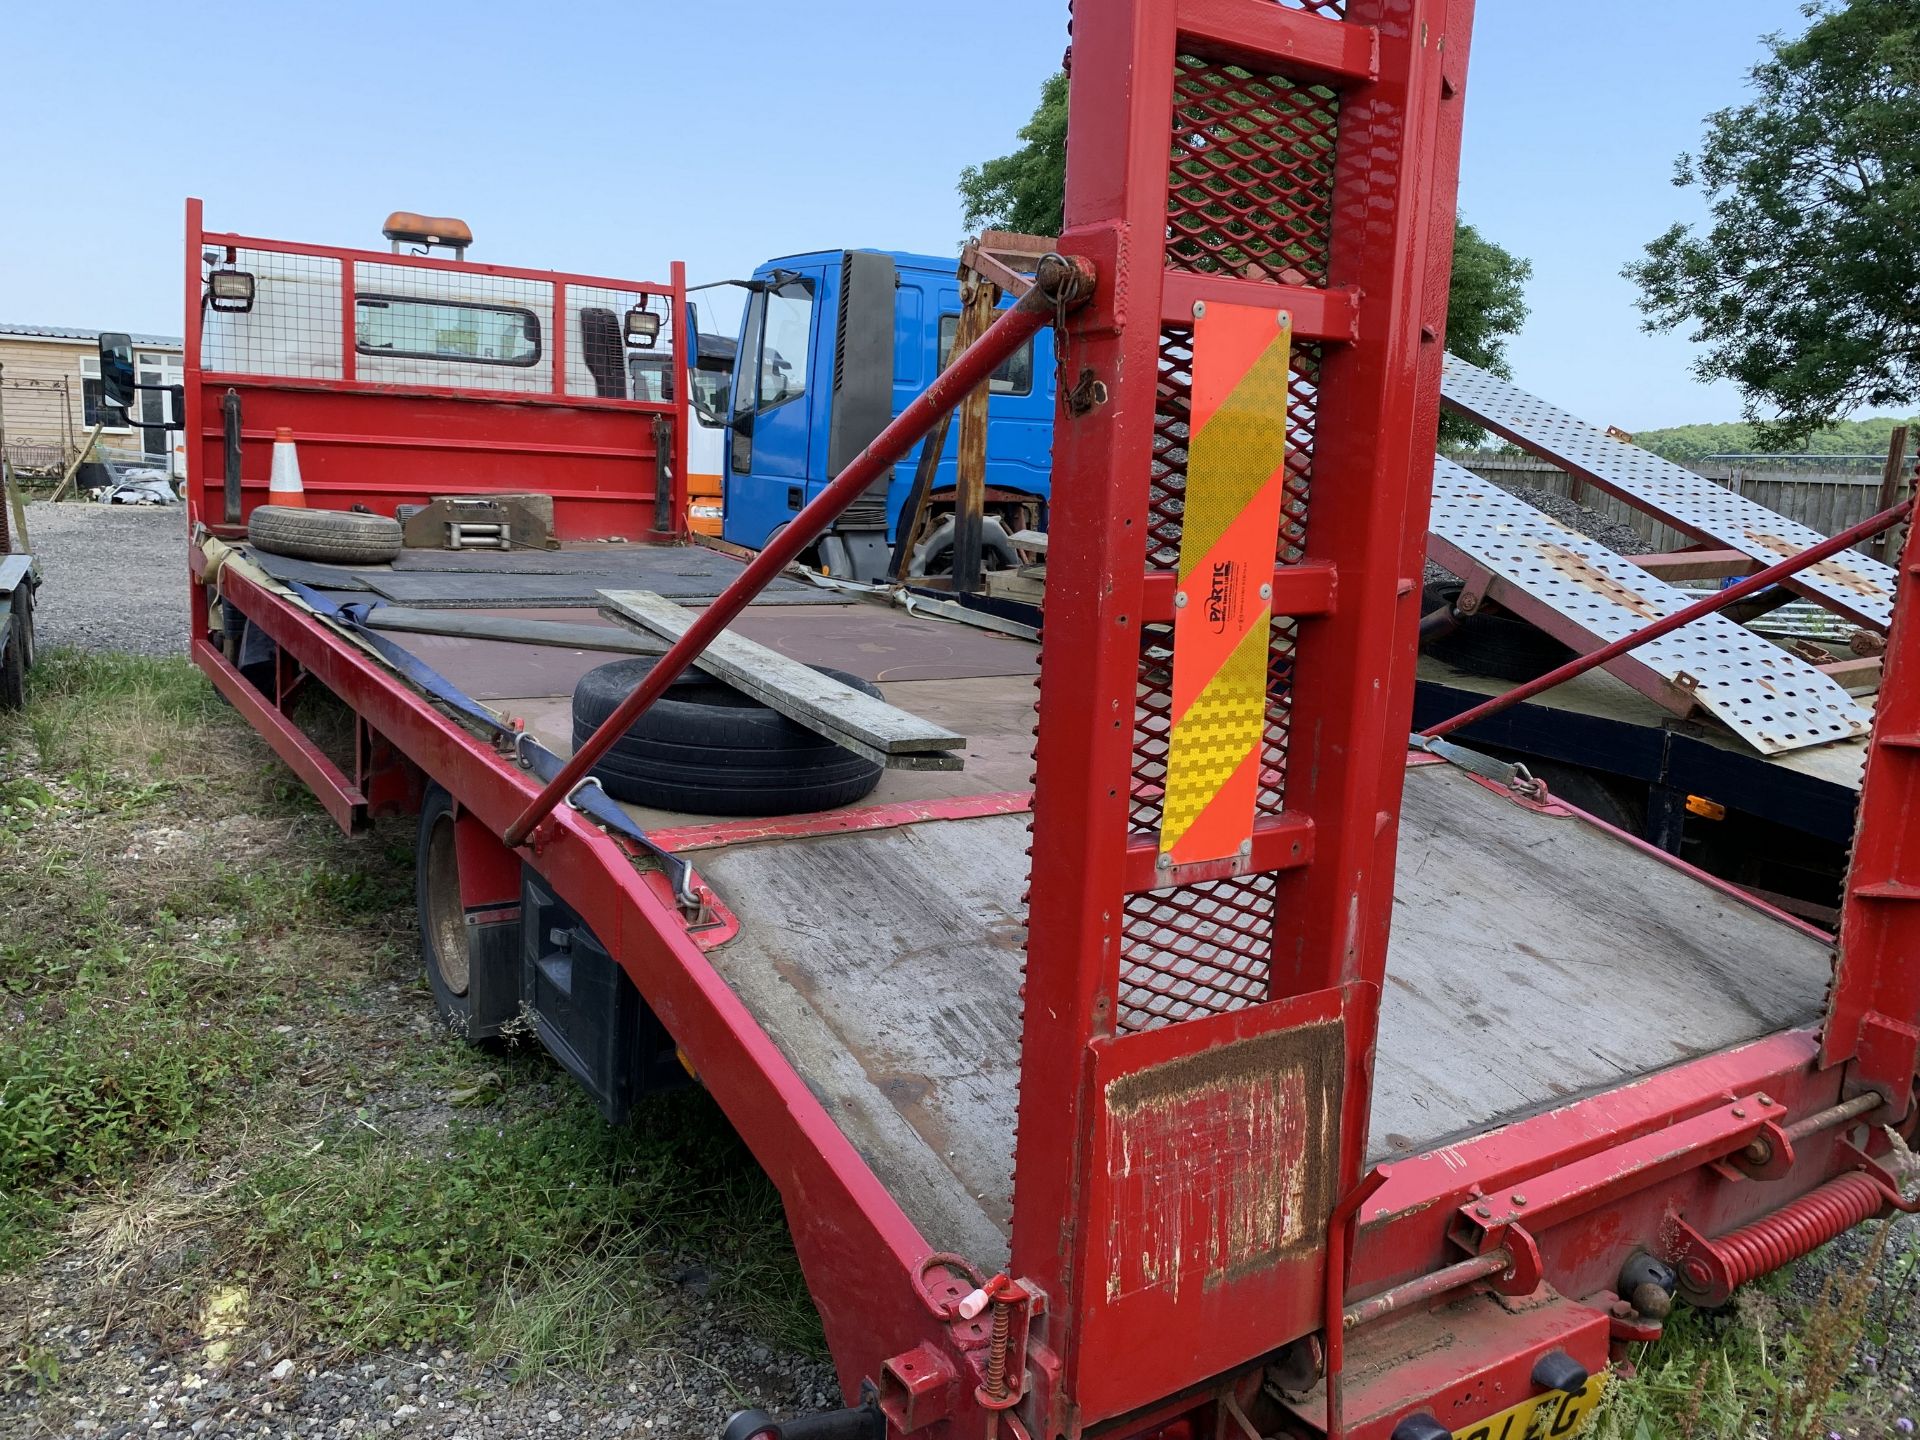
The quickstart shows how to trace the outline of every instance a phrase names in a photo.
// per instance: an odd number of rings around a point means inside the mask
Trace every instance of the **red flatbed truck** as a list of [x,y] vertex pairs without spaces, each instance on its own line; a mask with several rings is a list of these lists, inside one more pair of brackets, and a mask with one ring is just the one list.
[[[417,810],[423,945],[441,1009],[472,1037],[527,1007],[542,1038],[617,1116],[686,1059],[778,1185],[850,1408],[785,1426],[749,1413],[732,1435],[1505,1437],[1580,1429],[1628,1343],[1656,1337],[1674,1299],[1705,1303],[1905,1200],[1883,1162],[1889,1125],[1910,1133],[1920,1018],[1908,825],[1920,715],[1920,633],[1903,614],[1892,636],[1836,971],[1828,938],[1459,752],[1408,754],[1416,627],[1471,7],[1465,0],[1080,0],[1074,12],[1067,230],[1038,285],[788,527],[799,547],[1040,325],[1055,322],[1062,359],[1044,643],[797,585],[777,544],[748,563],[685,536],[685,400],[628,399],[585,311],[686,313],[680,270],[657,286],[209,233],[189,202],[185,280],[195,659],[344,825]],[[865,802],[812,816],[714,818],[617,803],[584,778],[669,673],[725,622],[781,654],[862,673],[893,703],[968,736],[965,770],[890,770]],[[389,514],[437,495],[537,491],[551,497],[560,550],[303,570],[243,539],[280,428],[293,433],[310,506]],[[598,734],[571,725],[570,696],[599,651],[380,627],[380,608],[441,605],[471,617],[600,623],[601,587],[679,593],[703,618]],[[306,687],[329,690],[353,715],[351,746],[322,749],[289,713]],[[465,337],[423,345],[425,372],[402,365],[406,326]]]

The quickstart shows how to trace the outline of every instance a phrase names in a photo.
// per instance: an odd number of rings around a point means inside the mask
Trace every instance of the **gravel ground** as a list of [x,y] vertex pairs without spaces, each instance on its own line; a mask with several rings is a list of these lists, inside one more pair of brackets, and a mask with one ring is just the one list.
[[721,1321],[707,1318],[692,1294],[672,1338],[678,1355],[658,1351],[630,1357],[595,1378],[548,1376],[516,1384],[506,1370],[442,1348],[391,1351],[346,1361],[305,1354],[277,1354],[269,1343],[213,1362],[197,1340],[186,1348],[134,1342],[121,1332],[100,1332],[98,1318],[74,1313],[54,1294],[30,1322],[37,1346],[59,1356],[64,1380],[48,1394],[0,1397],[0,1435],[10,1440],[123,1440],[150,1436],[237,1440],[390,1435],[439,1440],[583,1440],[613,1437],[713,1440],[731,1412],[754,1405],[788,1417],[840,1404],[830,1367],[815,1360],[776,1353]]
[[27,505],[28,536],[45,581],[36,595],[35,626],[37,643],[43,648],[63,646],[158,655],[184,653],[188,642],[188,579],[185,569],[185,505],[169,507],[36,502]]
[[[605,1373],[546,1373],[518,1380],[504,1365],[449,1349],[389,1350],[349,1357],[310,1348],[280,1349],[255,1335],[235,1354],[213,1355],[206,1334],[161,1333],[125,1321],[96,1285],[99,1257],[80,1242],[0,1283],[0,1440],[126,1440],[130,1437],[197,1436],[210,1440],[394,1435],[453,1440],[555,1440],[606,1436],[713,1437],[734,1410],[756,1405],[789,1417],[841,1404],[831,1365],[819,1358],[766,1344],[708,1299],[706,1271],[690,1260],[660,1302],[667,1311],[655,1347],[624,1355]],[[35,619],[39,644],[164,655],[185,652],[190,624],[184,557],[185,508],[30,503],[28,533],[44,574]],[[368,1001],[392,1027],[428,1025],[418,994],[377,988]],[[57,1367],[57,1381],[43,1386],[8,1360],[25,1354]]]
[[[1920,1218],[1899,1215],[1886,1223],[1893,1228],[1883,1245],[1873,1289],[1866,1302],[1867,1332],[1853,1361],[1855,1385],[1871,1383],[1888,1404],[1909,1420],[1920,1414],[1920,1316],[1913,1313],[1920,1294]],[[1814,1307],[1830,1280],[1839,1288],[1860,1273],[1877,1239],[1877,1228],[1855,1228],[1795,1266],[1785,1289],[1788,1307]],[[1911,1196],[1915,1186],[1910,1179],[1905,1187]]]
[[1627,556],[1649,553],[1653,548],[1652,544],[1631,527],[1608,519],[1604,514],[1552,492],[1532,487],[1514,487],[1511,492],[1532,506],[1620,555]]

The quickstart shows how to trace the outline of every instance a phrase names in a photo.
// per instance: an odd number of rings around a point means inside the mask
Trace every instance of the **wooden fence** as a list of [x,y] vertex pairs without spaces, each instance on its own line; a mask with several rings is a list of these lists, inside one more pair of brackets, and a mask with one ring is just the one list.
[[[1870,517],[1876,511],[1881,477],[1877,469],[1870,473],[1823,473],[1803,467],[1771,470],[1743,463],[1736,465],[1712,463],[1699,467],[1699,473],[1756,503],[1829,536]],[[1672,551],[1692,543],[1688,538],[1633,507],[1571,477],[1566,472],[1533,457],[1490,455],[1467,452],[1452,456],[1458,463],[1487,479],[1508,489],[1531,487],[1576,500],[1614,522],[1635,530],[1656,551]]]

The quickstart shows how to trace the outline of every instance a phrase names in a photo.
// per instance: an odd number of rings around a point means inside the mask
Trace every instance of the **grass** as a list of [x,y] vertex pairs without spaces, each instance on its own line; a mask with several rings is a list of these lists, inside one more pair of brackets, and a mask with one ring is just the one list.
[[1782,1271],[1742,1290],[1731,1305],[1719,1311],[1678,1310],[1657,1345],[1637,1347],[1633,1365],[1611,1385],[1593,1428],[1596,1440],[1825,1440],[1829,1436],[1894,1436],[1914,1434],[1912,1391],[1888,1364],[1916,1294],[1920,1249],[1910,1249],[1890,1265],[1888,1251],[1897,1233],[1895,1223],[1882,1223],[1854,1240],[1845,1259],[1825,1257],[1815,1263],[1827,1272],[1815,1299],[1804,1307],[1793,1296],[1794,1271]]
[[[662,1097],[631,1126],[613,1129],[534,1046],[473,1051],[440,1031],[417,967],[409,826],[346,839],[187,662],[52,652],[39,657],[29,709],[0,719],[0,883],[10,898],[0,957],[0,1312],[61,1265],[80,1260],[91,1324],[141,1331],[167,1345],[200,1344],[210,1305],[236,1303],[248,1331],[342,1355],[392,1346],[461,1345],[527,1374],[554,1367],[599,1368],[632,1348],[671,1346],[673,1317],[695,1303],[790,1345],[819,1349],[819,1329],[791,1252],[777,1196],[704,1094]],[[0,1331],[0,1390],[59,1385],[59,1357],[31,1336]]]
[[[460,1345],[523,1376],[558,1368],[595,1371],[636,1350],[669,1349],[684,1311],[712,1307],[775,1344],[818,1351],[820,1333],[788,1241],[778,1198],[709,1101],[696,1090],[648,1104],[632,1126],[612,1129],[535,1048],[471,1051],[433,1025],[413,938],[411,835],[404,825],[348,841],[185,662],[55,653],[42,656],[30,709],[0,720],[0,886],[9,897],[0,958],[0,1315],[23,1312],[29,1287],[55,1273],[93,1324],[185,1347],[204,1341],[210,1305],[241,1294],[247,1329],[289,1345],[348,1355],[391,1346]],[[1884,1264],[1889,1228],[1833,1274],[1805,1316],[1777,1278],[1718,1315],[1683,1311],[1613,1387],[1595,1428],[1600,1440],[1738,1440],[1886,1434],[1909,1399],[1887,1382],[1887,1355],[1913,1324],[1920,1252]],[[59,1350],[27,1330],[0,1328],[0,1391],[53,1389],[63,1382]]]

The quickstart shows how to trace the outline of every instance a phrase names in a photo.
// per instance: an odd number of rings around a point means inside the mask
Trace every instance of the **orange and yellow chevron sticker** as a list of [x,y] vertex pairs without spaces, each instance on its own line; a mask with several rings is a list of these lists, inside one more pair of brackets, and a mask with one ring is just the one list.
[[1272,309],[1212,304],[1196,307],[1192,362],[1191,417],[1174,631],[1170,749],[1160,839],[1162,860],[1175,865],[1250,854],[1266,723],[1272,583],[1284,491],[1291,342],[1290,316]]

